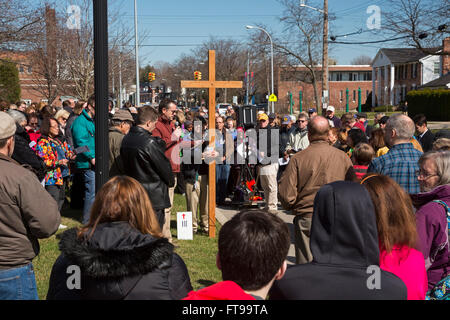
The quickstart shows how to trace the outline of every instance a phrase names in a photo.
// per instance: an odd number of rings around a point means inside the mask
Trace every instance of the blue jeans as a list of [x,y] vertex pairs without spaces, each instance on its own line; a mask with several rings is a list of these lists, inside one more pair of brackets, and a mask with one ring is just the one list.
[[82,223],[86,225],[89,221],[90,215],[90,210],[95,199],[95,171],[91,170],[87,170],[84,172],[85,188],[85,196],[83,212],[83,219]]
[[36,283],[33,266],[31,263],[23,267],[4,270],[0,270],[0,300],[38,300],[38,297]]
[[223,204],[227,195],[227,187],[230,170],[230,165],[228,164],[219,164],[217,165],[216,166],[216,184],[217,188],[216,193],[216,203],[219,204]]

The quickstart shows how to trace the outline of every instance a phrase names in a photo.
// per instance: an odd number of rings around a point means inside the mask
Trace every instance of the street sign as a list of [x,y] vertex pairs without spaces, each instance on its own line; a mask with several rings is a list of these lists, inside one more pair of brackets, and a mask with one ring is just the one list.
[[178,240],[193,240],[193,236],[192,217],[192,212],[178,212],[177,215],[177,236]]
[[273,95],[270,95],[269,100],[269,102],[277,102],[277,96],[275,94],[271,94]]

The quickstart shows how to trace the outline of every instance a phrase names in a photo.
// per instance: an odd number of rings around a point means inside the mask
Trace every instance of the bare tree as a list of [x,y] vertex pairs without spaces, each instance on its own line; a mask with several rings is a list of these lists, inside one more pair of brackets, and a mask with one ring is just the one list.
[[[321,72],[318,68],[318,63],[321,59],[322,24],[322,17],[309,10],[298,5],[298,1],[292,0],[281,0],[279,1],[285,8],[283,15],[280,19],[284,25],[284,34],[274,41],[274,46],[281,55],[285,56],[287,61],[292,67],[294,72],[290,74],[300,81],[312,84],[314,93],[316,108],[319,109],[321,101],[317,85],[321,78]],[[295,65],[303,65],[307,68],[307,73],[301,73],[295,72]]]
[[[208,41],[204,42],[201,46],[193,50],[193,53],[200,61],[205,63],[204,67],[206,69],[204,74],[207,75],[208,50],[216,50],[216,79],[219,80],[229,81],[234,80],[243,79],[244,75],[247,58],[247,52],[243,50],[242,44],[236,40],[226,39],[219,39],[211,37]],[[235,95],[242,95],[242,89],[219,89],[218,92],[218,101],[221,101],[225,103],[229,103],[228,98],[228,94]]]
[[450,0],[390,0],[387,6],[389,10],[385,11],[384,18],[386,22],[382,26],[395,38],[402,40],[406,45],[418,48],[425,53],[442,55],[447,53],[441,52],[437,53],[435,49],[441,45],[442,38],[449,34],[448,18],[450,14]]
[[40,28],[39,23],[42,22],[42,15],[40,9],[32,5],[31,1],[27,0],[0,0],[0,49],[16,49],[25,47],[34,36],[39,32]]
[[351,63],[353,65],[370,65],[372,62],[372,57],[365,55],[360,55],[352,60]]
[[57,97],[64,92],[64,88],[66,77],[63,66],[61,65],[62,49],[60,40],[63,35],[60,31],[62,30],[57,18],[56,11],[48,6],[41,8],[40,16],[44,17],[40,19],[38,32],[35,33],[35,37],[30,42],[28,48],[28,61],[29,65],[32,69],[31,75],[32,89],[47,99],[49,104],[52,104]]

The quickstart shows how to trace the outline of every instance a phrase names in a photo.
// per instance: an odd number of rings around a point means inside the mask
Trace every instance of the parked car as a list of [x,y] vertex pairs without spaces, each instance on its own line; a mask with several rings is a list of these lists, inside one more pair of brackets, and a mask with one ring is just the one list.
[[216,110],[218,111],[220,115],[225,115],[228,108],[229,107],[232,105],[228,104],[217,104],[216,106]]

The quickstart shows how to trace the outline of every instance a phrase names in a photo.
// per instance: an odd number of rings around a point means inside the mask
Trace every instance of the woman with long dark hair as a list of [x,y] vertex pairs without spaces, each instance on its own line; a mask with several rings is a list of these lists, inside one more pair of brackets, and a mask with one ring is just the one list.
[[[174,247],[162,235],[159,224],[146,191],[138,181],[128,176],[116,176],[107,182],[99,191],[92,206],[88,224],[78,229],[74,228],[63,233],[59,246],[62,253],[55,263],[52,270],[47,298],[51,300],[60,299],[131,300],[178,300],[184,298],[192,289],[187,269],[181,257],[174,253]],[[81,277],[71,290],[67,286],[68,278],[72,275],[67,273],[69,265],[79,267]]]
[[403,280],[407,288],[408,300],[424,300],[428,285],[424,257],[418,249],[418,237],[412,203],[409,196],[394,180],[387,176],[376,174],[368,174],[361,182],[368,190],[374,204],[376,216],[377,226],[380,248],[380,268],[393,273]]

